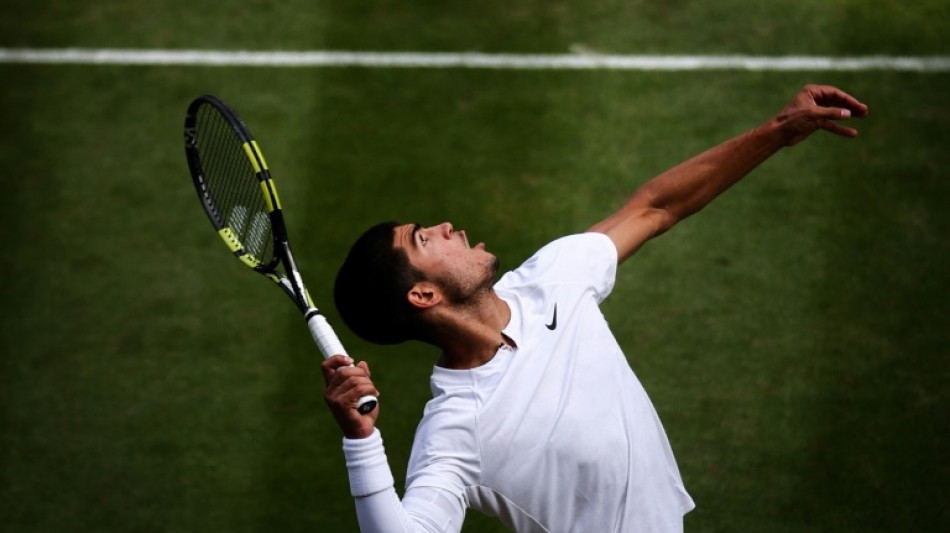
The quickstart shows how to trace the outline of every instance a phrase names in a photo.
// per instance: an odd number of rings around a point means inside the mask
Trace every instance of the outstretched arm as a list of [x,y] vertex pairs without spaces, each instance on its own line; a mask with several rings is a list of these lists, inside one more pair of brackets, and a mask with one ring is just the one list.
[[841,125],[836,121],[868,115],[867,106],[841,90],[829,86],[807,85],[785,107],[779,114],[760,126],[710,149],[660,174],[639,188],[622,208],[589,230],[607,234],[617,246],[619,262],[626,260],[648,240],[665,232],[676,224],[699,210],[783,147],[798,144],[820,128],[842,136],[853,137],[857,135],[857,130]]

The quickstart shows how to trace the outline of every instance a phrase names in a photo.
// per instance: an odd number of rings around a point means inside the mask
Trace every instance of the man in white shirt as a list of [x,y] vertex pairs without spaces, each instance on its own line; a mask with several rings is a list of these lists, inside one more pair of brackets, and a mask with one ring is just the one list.
[[428,227],[387,223],[370,228],[353,246],[337,278],[335,301],[346,324],[363,339],[384,344],[420,339],[443,350],[431,377],[433,394],[416,433],[403,500],[397,497],[376,421],[378,410],[363,416],[354,409],[360,396],[378,394],[365,363],[350,368],[348,358],[334,356],[322,365],[327,384],[325,398],[344,435],[344,450],[361,528],[365,531],[460,531],[466,509],[473,508],[495,516],[515,531],[642,532],[682,532],[682,516],[694,506],[682,483],[671,448],[651,402],[624,357],[597,306],[612,290],[616,268],[648,241],[693,214],[781,148],[798,143],[820,128],[850,138],[857,133],[836,121],[866,115],[868,107],[835,87],[808,85],[774,118],[657,176],[639,188],[622,208],[584,233],[555,240],[495,284],[497,260],[481,243],[471,247],[464,231],[456,231],[449,223]]

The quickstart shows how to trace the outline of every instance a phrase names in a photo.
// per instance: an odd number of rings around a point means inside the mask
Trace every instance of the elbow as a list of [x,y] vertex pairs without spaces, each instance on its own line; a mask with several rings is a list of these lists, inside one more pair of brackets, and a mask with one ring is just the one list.
[[644,226],[650,228],[649,237],[651,239],[663,234],[670,230],[674,226],[685,217],[664,208],[650,208],[645,210],[641,215]]
[[650,237],[656,237],[668,231],[679,222],[692,214],[683,202],[676,203],[648,187],[644,187],[630,202],[627,207],[634,213],[633,217],[639,219],[644,226],[651,228]]
[[631,218],[638,220],[639,224],[649,229],[649,239],[658,236],[666,232],[689,214],[681,213],[674,203],[645,186],[626,206],[630,211]]

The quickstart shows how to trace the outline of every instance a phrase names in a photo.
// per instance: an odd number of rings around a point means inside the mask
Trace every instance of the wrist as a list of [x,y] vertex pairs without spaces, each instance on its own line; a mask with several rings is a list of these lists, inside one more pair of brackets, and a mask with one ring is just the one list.
[[362,440],[371,437],[376,431],[375,426],[371,426],[367,428],[362,427],[351,429],[346,429],[343,431],[345,439],[350,440]]
[[380,432],[374,429],[370,436],[362,439],[343,438],[343,448],[350,480],[351,494],[356,497],[368,496],[393,487],[394,481],[388,463]]
[[789,145],[792,134],[786,131],[787,117],[779,114],[761,125],[755,129],[756,132],[770,148],[777,150]]

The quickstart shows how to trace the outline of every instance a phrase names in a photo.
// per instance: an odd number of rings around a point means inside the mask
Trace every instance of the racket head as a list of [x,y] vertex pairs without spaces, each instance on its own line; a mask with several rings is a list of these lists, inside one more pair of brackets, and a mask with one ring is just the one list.
[[277,268],[281,259],[277,246],[279,240],[286,240],[286,234],[279,208],[279,201],[265,161],[257,143],[240,117],[223,101],[212,95],[204,95],[192,101],[187,110],[184,129],[186,157],[197,193],[207,215],[226,246],[247,266],[277,281]]

